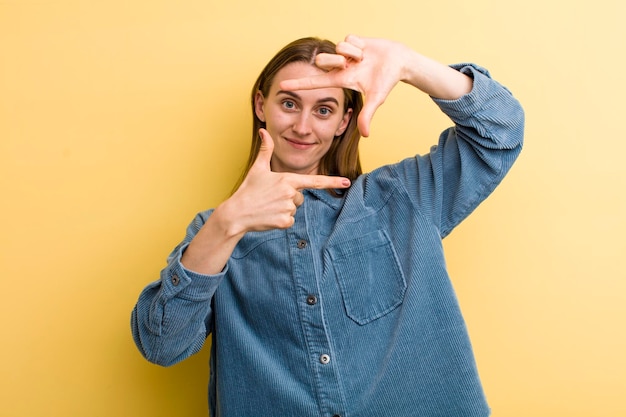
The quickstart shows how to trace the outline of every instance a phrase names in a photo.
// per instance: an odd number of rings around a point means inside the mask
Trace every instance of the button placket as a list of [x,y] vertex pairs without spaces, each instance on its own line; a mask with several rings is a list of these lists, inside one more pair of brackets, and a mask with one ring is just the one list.
[[[316,263],[318,241],[315,234],[310,235],[307,225],[307,220],[317,217],[317,211],[320,207],[306,203],[296,212],[296,222],[293,227],[288,230],[288,245],[293,267],[292,272],[294,279],[300,313],[300,318],[305,337],[306,348],[315,370],[312,375],[316,393],[328,399],[321,405],[321,414],[327,416],[342,415],[338,411],[343,409],[343,397],[338,381],[338,371],[330,355],[332,349],[322,315],[321,293],[319,293],[318,270]],[[304,194],[307,199],[309,194],[305,189]]]

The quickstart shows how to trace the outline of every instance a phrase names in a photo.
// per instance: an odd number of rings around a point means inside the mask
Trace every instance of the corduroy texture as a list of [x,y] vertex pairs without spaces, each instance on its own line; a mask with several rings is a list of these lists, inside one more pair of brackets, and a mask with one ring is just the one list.
[[434,100],[456,125],[444,132],[429,154],[411,158],[358,177],[344,197],[336,199],[324,191],[304,191],[305,201],[296,214],[293,228],[248,234],[239,242],[225,270],[217,276],[202,276],[183,269],[179,257],[212,211],[200,213],[189,227],[184,241],[174,250],[160,278],[143,291],[132,315],[132,329],[136,344],[149,361],[169,366],[198,351],[209,333],[213,334],[209,399],[212,416],[356,416],[485,417],[490,413],[482,390],[466,328],[447,272],[441,241],[494,190],[514,162],[522,147],[524,116],[521,106],[505,88],[489,78],[487,71],[471,64],[456,67],[474,77],[474,91],[456,101]]

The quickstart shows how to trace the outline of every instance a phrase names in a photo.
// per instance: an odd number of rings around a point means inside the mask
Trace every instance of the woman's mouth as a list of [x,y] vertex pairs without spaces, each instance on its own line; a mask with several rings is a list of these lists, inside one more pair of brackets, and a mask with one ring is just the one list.
[[310,143],[293,139],[285,138],[286,141],[293,147],[300,150],[305,150],[310,148],[315,145],[314,143]]

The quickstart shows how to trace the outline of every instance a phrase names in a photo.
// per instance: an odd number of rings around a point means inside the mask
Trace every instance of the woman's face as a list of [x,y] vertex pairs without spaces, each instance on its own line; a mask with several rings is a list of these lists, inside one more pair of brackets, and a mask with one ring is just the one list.
[[258,118],[266,123],[266,128],[274,140],[274,151],[270,166],[274,172],[291,172],[303,174],[318,174],[320,161],[328,151],[335,137],[340,135],[345,131],[352,113],[352,108],[344,113],[344,91],[340,88],[329,88],[293,91],[282,91],[279,86],[281,81],[319,75],[324,73],[321,69],[304,62],[295,62],[287,65],[277,72],[267,97],[258,92],[255,98],[255,112]]

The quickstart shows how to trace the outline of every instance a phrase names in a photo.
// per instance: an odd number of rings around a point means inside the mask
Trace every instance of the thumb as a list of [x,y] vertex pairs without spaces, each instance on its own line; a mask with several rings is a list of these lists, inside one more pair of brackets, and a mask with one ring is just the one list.
[[359,127],[359,131],[364,137],[368,137],[370,134],[370,124],[374,115],[374,114],[380,105],[379,103],[375,103],[371,101],[366,100],[361,111],[357,120],[357,126]]
[[368,137],[370,133],[370,124],[373,117],[375,113],[379,106],[383,104],[385,97],[380,95],[372,95],[366,98],[365,102],[357,120],[357,125],[362,136]]
[[259,166],[265,169],[270,170],[270,164],[273,152],[274,146],[274,142],[268,131],[262,128],[258,130],[261,139],[261,143],[257,157],[255,161],[254,166]]
[[370,132],[369,131],[369,127],[373,114],[372,110],[365,107],[361,110],[357,120],[357,124],[360,134],[364,137],[369,137]]

